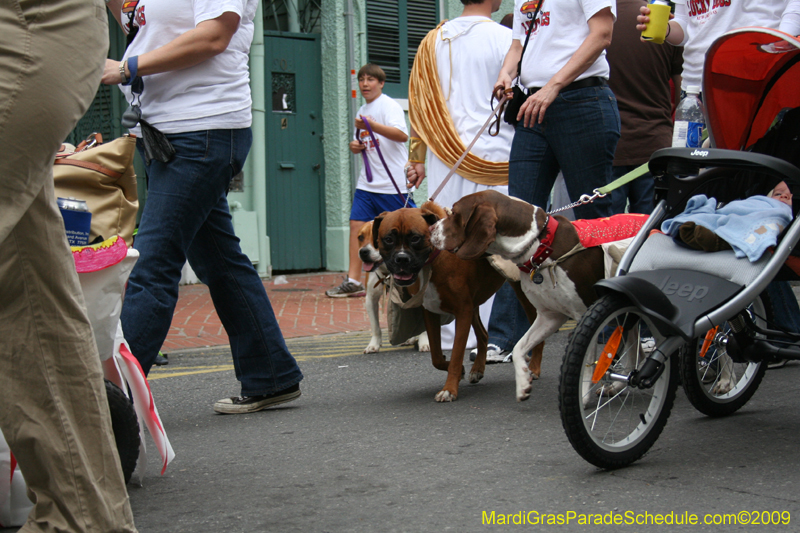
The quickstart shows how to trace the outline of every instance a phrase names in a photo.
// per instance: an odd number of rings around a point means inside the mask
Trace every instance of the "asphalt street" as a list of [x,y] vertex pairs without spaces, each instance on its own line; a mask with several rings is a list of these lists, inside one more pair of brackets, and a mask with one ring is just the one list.
[[[302,397],[293,403],[250,415],[216,415],[211,408],[213,400],[238,393],[227,349],[172,353],[170,365],[153,372],[151,386],[177,457],[162,477],[152,462],[141,487],[130,486],[131,503],[141,532],[373,532],[478,531],[497,529],[552,531],[596,531],[599,527],[578,524],[578,515],[618,514],[642,521],[649,515],[734,514],[744,511],[791,512],[789,526],[729,526],[621,525],[599,528],[617,531],[699,531],[800,530],[799,454],[800,412],[798,405],[800,362],[769,372],[753,400],[734,416],[713,420],[696,413],[680,390],[673,413],[660,439],[644,458],[626,469],[606,473],[585,462],[573,451],[562,429],[557,406],[558,377],[567,331],[557,334],[546,347],[542,376],[527,403],[515,402],[512,365],[492,365],[477,386],[462,381],[458,401],[439,405],[432,399],[444,383],[445,374],[432,368],[429,357],[410,348],[390,347],[377,354],[361,354],[369,338],[365,333],[296,339],[288,341],[303,370]],[[492,513],[536,518],[537,513],[576,514],[569,524],[541,526],[501,525],[487,525]]]
[[[587,464],[572,449],[562,429],[557,405],[558,377],[567,331],[558,333],[546,346],[542,375],[527,402],[515,402],[512,364],[490,366],[479,385],[462,384],[457,402],[439,405],[432,399],[444,383],[445,374],[432,368],[429,356],[409,348],[389,347],[377,354],[361,354],[369,336],[365,333],[293,339],[287,342],[303,368],[302,397],[294,403],[249,415],[216,415],[211,408],[214,400],[239,393],[226,348],[171,353],[169,365],[151,372],[151,388],[177,457],[162,477],[153,456],[141,486],[128,485],[136,522],[140,532],[476,532],[488,530],[539,531],[800,531],[800,460],[798,455],[800,362],[769,372],[756,395],[739,413],[724,419],[708,419],[694,410],[680,390],[671,418],[658,442],[644,458],[626,469],[608,472]],[[691,515],[737,514],[743,512],[760,519],[791,516],[789,525],[747,526],[699,525],[693,526],[653,525],[656,514],[674,522]],[[612,526],[585,525],[578,522],[589,515],[602,518],[620,515],[628,523]],[[564,525],[534,525],[543,514],[559,514]],[[514,525],[515,517],[525,518],[527,525]],[[511,525],[497,525],[502,514]]]

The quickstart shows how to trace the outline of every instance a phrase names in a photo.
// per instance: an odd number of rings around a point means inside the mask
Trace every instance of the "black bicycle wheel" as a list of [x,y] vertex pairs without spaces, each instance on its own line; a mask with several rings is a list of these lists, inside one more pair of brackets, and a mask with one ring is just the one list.
[[640,458],[654,443],[665,426],[675,399],[677,384],[677,358],[671,353],[663,372],[652,388],[641,390],[622,381],[611,381],[605,368],[600,368],[595,376],[595,370],[607,353],[613,353],[607,369],[616,374],[627,375],[640,368],[649,354],[663,339],[650,320],[625,298],[619,295],[608,295],[595,302],[581,318],[571,338],[562,364],[559,391],[559,405],[563,427],[573,448],[587,461],[601,468],[612,469],[626,466]]
[[[767,362],[735,362],[726,354],[724,341],[730,330],[728,322],[711,330],[701,337],[693,340],[680,355],[680,373],[684,390],[691,404],[700,412],[710,417],[722,417],[734,413],[748,402],[759,387],[767,368]],[[766,295],[762,294],[747,309],[757,324],[763,326],[771,320],[771,307]]]
[[130,480],[136,466],[139,454],[140,439],[138,419],[131,401],[120,388],[110,381],[105,380],[107,394],[114,435],[126,485]]

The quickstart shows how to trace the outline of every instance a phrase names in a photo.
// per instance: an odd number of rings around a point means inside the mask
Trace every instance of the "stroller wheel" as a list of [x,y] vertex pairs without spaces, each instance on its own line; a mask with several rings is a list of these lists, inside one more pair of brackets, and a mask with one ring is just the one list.
[[624,467],[640,458],[654,443],[665,426],[674,401],[677,385],[677,359],[671,354],[662,373],[650,389],[640,389],[609,377],[611,373],[626,376],[641,368],[649,355],[664,339],[650,319],[621,295],[608,295],[595,302],[581,318],[569,342],[562,365],[559,392],[559,404],[563,426],[572,446],[587,461],[601,468],[610,469]]
[[[725,323],[689,343],[680,356],[680,370],[683,387],[689,401],[696,409],[707,416],[716,417],[726,416],[735,412],[747,403],[759,387],[767,368],[766,362],[735,362],[726,354],[724,339],[730,330],[729,324]],[[748,308],[757,324],[763,326],[771,319],[771,307],[764,293]]]
[[105,380],[113,431],[126,485],[130,480],[136,466],[139,454],[140,439],[138,419],[131,401],[118,386],[109,381]]

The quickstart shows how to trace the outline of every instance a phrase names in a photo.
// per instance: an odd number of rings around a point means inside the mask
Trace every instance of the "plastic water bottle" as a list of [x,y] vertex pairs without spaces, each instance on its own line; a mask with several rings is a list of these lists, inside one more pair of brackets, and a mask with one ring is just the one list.
[[696,148],[701,146],[703,131],[705,127],[704,108],[699,98],[700,88],[697,86],[688,86],[686,95],[681,101],[676,110],[672,143],[672,147],[694,147]]

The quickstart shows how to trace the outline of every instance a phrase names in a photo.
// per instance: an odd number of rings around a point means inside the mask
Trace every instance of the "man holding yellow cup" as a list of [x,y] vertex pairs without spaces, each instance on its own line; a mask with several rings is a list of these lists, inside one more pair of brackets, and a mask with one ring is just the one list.
[[664,0],[654,0],[646,7],[650,9],[649,17],[649,21],[646,25],[645,30],[641,32],[641,40],[648,41],[658,44],[662,44],[670,31],[669,22],[671,15],[671,7],[668,1]]

